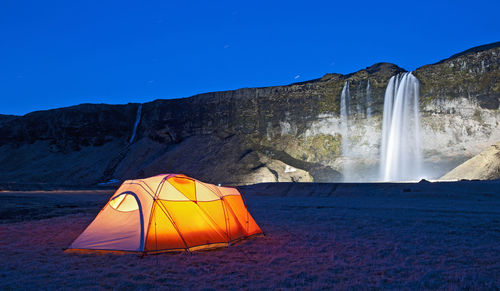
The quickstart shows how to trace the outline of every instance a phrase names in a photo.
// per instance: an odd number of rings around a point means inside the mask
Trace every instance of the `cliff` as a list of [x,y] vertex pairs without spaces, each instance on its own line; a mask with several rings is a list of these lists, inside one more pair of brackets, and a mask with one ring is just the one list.
[[18,117],[19,116],[11,115],[4,115],[0,114],[0,124],[14,119]]
[[[390,77],[405,70],[393,64],[380,63],[348,75],[328,74],[319,79],[283,86],[252,88],[202,94],[187,98],[155,101],[143,104],[112,105],[86,104],[53,110],[34,112],[21,117],[0,117],[0,183],[57,183],[69,185],[92,185],[112,179],[136,178],[167,172],[184,173],[208,182],[239,184],[278,181],[334,181],[340,179],[344,160],[341,147],[342,139],[340,131],[340,95],[345,82],[349,81],[352,98],[350,106],[353,121],[351,138],[354,166],[359,180],[377,179],[384,90]],[[500,139],[500,107],[500,42],[487,47],[472,49],[435,64],[421,67],[413,73],[421,82],[420,102],[423,146],[426,166],[429,177],[438,177]],[[141,116],[134,141],[130,142],[139,108]],[[371,97],[368,101],[365,92],[369,81]]]

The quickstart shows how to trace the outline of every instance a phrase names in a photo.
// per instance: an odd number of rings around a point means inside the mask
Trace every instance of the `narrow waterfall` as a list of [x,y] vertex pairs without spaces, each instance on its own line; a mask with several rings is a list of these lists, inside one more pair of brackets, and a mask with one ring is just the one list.
[[342,143],[343,169],[344,182],[350,180],[351,176],[351,172],[349,160],[350,158],[350,141],[349,132],[350,128],[349,123],[350,107],[350,103],[351,99],[349,87],[349,81],[346,81],[342,90],[341,94],[340,111]]
[[421,174],[422,156],[420,144],[419,97],[419,80],[409,72],[391,77],[386,89],[384,100],[382,131],[381,160],[380,176],[383,181],[400,181],[415,180],[419,178]]
[[365,99],[366,105],[366,118],[369,119],[370,119],[372,114],[371,109],[371,105],[372,101],[370,84],[369,79],[367,82]]
[[132,133],[132,135],[129,141],[130,144],[132,144],[135,138],[138,125],[139,125],[141,118],[142,108],[142,104],[140,104],[137,110],[135,124],[134,122],[134,127]]

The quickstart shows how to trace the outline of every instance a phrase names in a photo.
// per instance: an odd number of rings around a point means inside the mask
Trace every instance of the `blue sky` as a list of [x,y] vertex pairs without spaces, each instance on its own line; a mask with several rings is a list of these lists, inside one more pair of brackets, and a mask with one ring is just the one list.
[[199,93],[248,87],[280,85],[317,78],[327,73],[350,73],[379,62],[392,62],[408,70],[443,59],[471,47],[500,40],[500,26],[499,21],[500,1],[219,1],[39,1],[1,0],[0,5],[0,114],[23,114],[34,111],[86,103],[104,103],[117,104],[185,97]]

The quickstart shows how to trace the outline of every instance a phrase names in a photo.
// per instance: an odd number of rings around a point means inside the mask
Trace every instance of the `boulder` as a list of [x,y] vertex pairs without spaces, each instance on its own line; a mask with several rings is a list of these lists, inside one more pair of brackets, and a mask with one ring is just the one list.
[[487,180],[500,179],[500,141],[499,143],[492,145],[481,153],[468,160],[440,178],[442,180],[460,180],[464,179],[471,180]]

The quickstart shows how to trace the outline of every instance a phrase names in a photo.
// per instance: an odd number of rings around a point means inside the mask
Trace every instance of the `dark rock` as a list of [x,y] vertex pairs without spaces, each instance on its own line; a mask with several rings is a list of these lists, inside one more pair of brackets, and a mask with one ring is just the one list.
[[498,94],[492,93],[494,94],[488,94],[478,95],[477,98],[478,101],[480,106],[485,109],[489,109],[494,110],[499,109],[500,103],[500,93],[496,93]]

